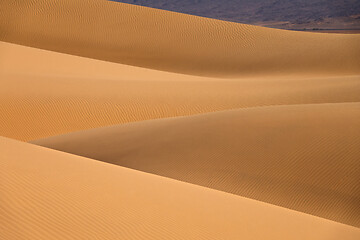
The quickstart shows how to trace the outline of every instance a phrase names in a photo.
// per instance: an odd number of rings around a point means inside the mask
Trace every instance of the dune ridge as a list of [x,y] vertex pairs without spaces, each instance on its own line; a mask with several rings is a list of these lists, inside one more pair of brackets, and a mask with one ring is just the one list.
[[[360,34],[318,34],[271,29],[204,18],[108,1],[90,0],[9,0],[0,2],[0,135],[0,139],[0,239],[211,239],[360,239],[360,214],[360,177]],[[32,142],[24,143],[9,138]]]
[[281,238],[294,239],[357,239],[360,235],[359,229],[319,218],[217,191],[108,164],[0,137],[0,148],[2,152],[0,166],[1,190],[2,194],[0,208],[0,238],[5,239],[115,239],[121,238],[134,239],[236,239],[242,238],[251,239],[277,239]]
[[228,77],[249,75],[320,74],[344,74],[348,75],[359,74],[360,70],[360,36],[355,34],[318,34],[271,29],[237,23],[233,23],[144,7],[109,1],[87,0],[76,1],[64,0],[51,1],[45,0],[8,0],[0,2],[0,40],[39,48],[120,63],[174,72],[208,76],[228,76]]
[[26,141],[98,127],[159,118],[183,116],[240,108],[261,106],[320,103],[353,102],[360,102],[360,76],[267,77],[230,79],[198,77],[151,70],[68,55],[0,42],[0,113],[0,135]]
[[83,131],[32,141],[36,144],[58,150],[107,162],[216,189],[251,198],[355,226],[360,227],[360,214],[358,207],[360,196],[359,180],[360,166],[359,160],[360,152],[360,103],[344,103],[340,104],[313,104],[251,108],[213,113],[181,118],[164,119],[140,122]]

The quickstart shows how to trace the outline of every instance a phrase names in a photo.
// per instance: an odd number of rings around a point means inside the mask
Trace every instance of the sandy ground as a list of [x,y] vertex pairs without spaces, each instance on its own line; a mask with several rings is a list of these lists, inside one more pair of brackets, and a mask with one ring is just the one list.
[[0,195],[0,239],[189,239],[358,239],[360,223],[358,204],[360,200],[359,178],[360,174],[360,34],[328,34],[285,31],[227,22],[112,2],[92,0],[24,1],[0,1],[0,114]]
[[1,198],[0,213],[0,236],[4,239],[148,239],[265,239],[358,239],[360,235],[359,229],[323,219],[233,195],[161,177],[56,151],[1,137],[0,142],[1,155],[0,160]]
[[360,213],[358,206],[360,195],[359,180],[360,164],[359,160],[360,152],[360,103],[347,103],[345,104],[313,104],[252,108],[206,114],[190,117],[148,121],[78,132],[36,141],[34,143],[51,148],[123,166],[188,182],[248,197],[360,227]]
[[271,29],[198,17],[109,1],[89,0],[74,1],[66,0],[49,1],[45,0],[29,0],[25,2],[16,0],[9,0],[0,2],[0,30],[0,40],[45,49],[93,58],[168,71],[209,76],[235,76],[271,74],[296,74],[301,73],[314,74],[335,73],[348,74],[355,74],[360,72],[360,36],[355,34],[318,34]]
[[306,76],[250,77],[233,79],[200,77],[164,72],[112,63],[41,50],[7,43],[0,41],[0,75],[1,79],[0,98],[0,129],[1,135],[25,141],[57,135],[80,130],[137,121],[168,117],[186,116],[203,113],[249,107],[320,103],[355,102],[360,101],[360,75],[348,76],[337,75],[331,76]]

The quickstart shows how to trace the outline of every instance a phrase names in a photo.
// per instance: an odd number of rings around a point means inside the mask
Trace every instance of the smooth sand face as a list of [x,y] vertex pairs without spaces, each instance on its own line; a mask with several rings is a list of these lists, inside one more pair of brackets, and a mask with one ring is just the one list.
[[360,103],[355,103],[339,104],[298,105],[290,106],[253,108],[208,114],[191,117],[149,121],[78,132],[36,141],[34,143],[47,147],[123,166],[220,190],[286,207],[359,227],[360,223],[360,212],[358,206],[360,195],[359,181],[360,163]]
[[197,77],[163,72],[94,60],[30,48],[2,42],[0,46],[0,74],[1,78],[0,99],[0,129],[1,135],[21,140],[32,140],[70,132],[123,123],[167,117],[183,116],[239,108],[276,105],[319,103],[354,102],[360,101],[360,76],[324,76],[306,77],[300,76],[227,79]]
[[345,35],[317,34],[270,29],[241,24],[233,23],[119,3],[109,1],[89,0],[76,1],[66,0],[59,0],[50,2],[46,0],[30,0],[25,1],[9,0],[0,2],[0,40],[34,47],[121,63],[175,72],[209,76],[270,75],[322,73],[360,74],[360,35]]
[[358,239],[360,235],[359,229],[301,213],[225,193],[108,164],[0,137],[0,148],[2,152],[0,159],[1,197],[0,212],[0,239],[149,239],[300,239]]

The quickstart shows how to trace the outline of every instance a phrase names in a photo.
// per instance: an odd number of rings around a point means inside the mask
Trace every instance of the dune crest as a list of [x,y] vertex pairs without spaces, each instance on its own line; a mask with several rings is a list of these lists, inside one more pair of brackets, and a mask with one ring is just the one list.
[[130,239],[237,239],[241,238],[250,239],[337,239],[358,239],[360,235],[359,229],[319,218],[236,196],[120,167],[0,137],[0,148],[2,152],[0,156],[1,201],[0,208],[0,239],[7,239]]
[[82,130],[124,123],[169,117],[184,116],[240,108],[276,105],[348,102],[360,102],[360,76],[328,76],[306,77],[302,76],[284,77],[268,77],[228,79],[199,77],[170,73],[106,62],[63,54],[0,42],[0,113],[0,135],[26,141]]
[[253,75],[316,74],[360,74],[360,36],[355,34],[318,34],[271,29],[237,23],[233,23],[143,7],[109,1],[89,0],[74,1],[66,0],[49,1],[45,0],[9,0],[0,2],[0,40],[54,51],[126,64],[174,72],[208,76],[236,76]]
[[360,212],[358,206],[360,195],[359,181],[360,165],[359,159],[360,153],[360,103],[344,103],[342,104],[315,104],[253,108],[220,112],[188,117],[147,121],[77,132],[35,141],[33,143],[54,149],[111,163],[216,189],[274,204],[355,226],[360,227]]
[[360,239],[360,161],[360,34],[319,34],[272,29],[216,20],[109,1],[93,0],[8,0],[0,2],[0,239],[189,239]]

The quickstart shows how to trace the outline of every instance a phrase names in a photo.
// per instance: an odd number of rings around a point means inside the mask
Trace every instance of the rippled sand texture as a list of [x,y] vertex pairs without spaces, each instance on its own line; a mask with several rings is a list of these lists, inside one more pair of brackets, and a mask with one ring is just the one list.
[[198,17],[108,1],[90,0],[71,1],[67,0],[50,1],[46,0],[7,0],[0,3],[1,10],[0,19],[1,25],[0,40],[61,52],[120,63],[128,64],[162,70],[210,76],[228,76],[295,73],[311,74],[338,73],[350,74],[359,73],[360,69],[359,45],[360,35],[342,34],[334,35],[305,33],[271,29]]
[[360,226],[360,211],[358,207],[360,196],[359,180],[360,164],[359,160],[360,152],[360,103],[348,104],[314,104],[274,107],[253,108],[215,113],[191,117],[149,121],[139,123],[96,129],[35,141],[36,144],[71,153],[200,185],[267,202],[352,225]]
[[360,238],[360,230],[356,228],[256,201],[197,186],[80,157],[0,137],[0,148],[2,152],[0,166],[1,191],[2,195],[0,209],[0,236],[4,239],[147,239],[237,239],[241,238],[250,239],[355,239]]
[[114,2],[94,0],[22,1],[0,1],[0,142],[0,239],[264,239],[360,239],[360,233],[360,161],[360,34],[331,34],[296,32],[264,28],[203,18]]
[[360,76],[310,76],[250,77],[233,79],[200,77],[163,72],[117,64],[36,49],[12,44],[0,42],[0,74],[2,86],[0,90],[0,135],[26,141],[81,130],[123,123],[169,117],[186,116],[203,113],[240,108],[281,105],[321,103],[354,102],[360,101]]

